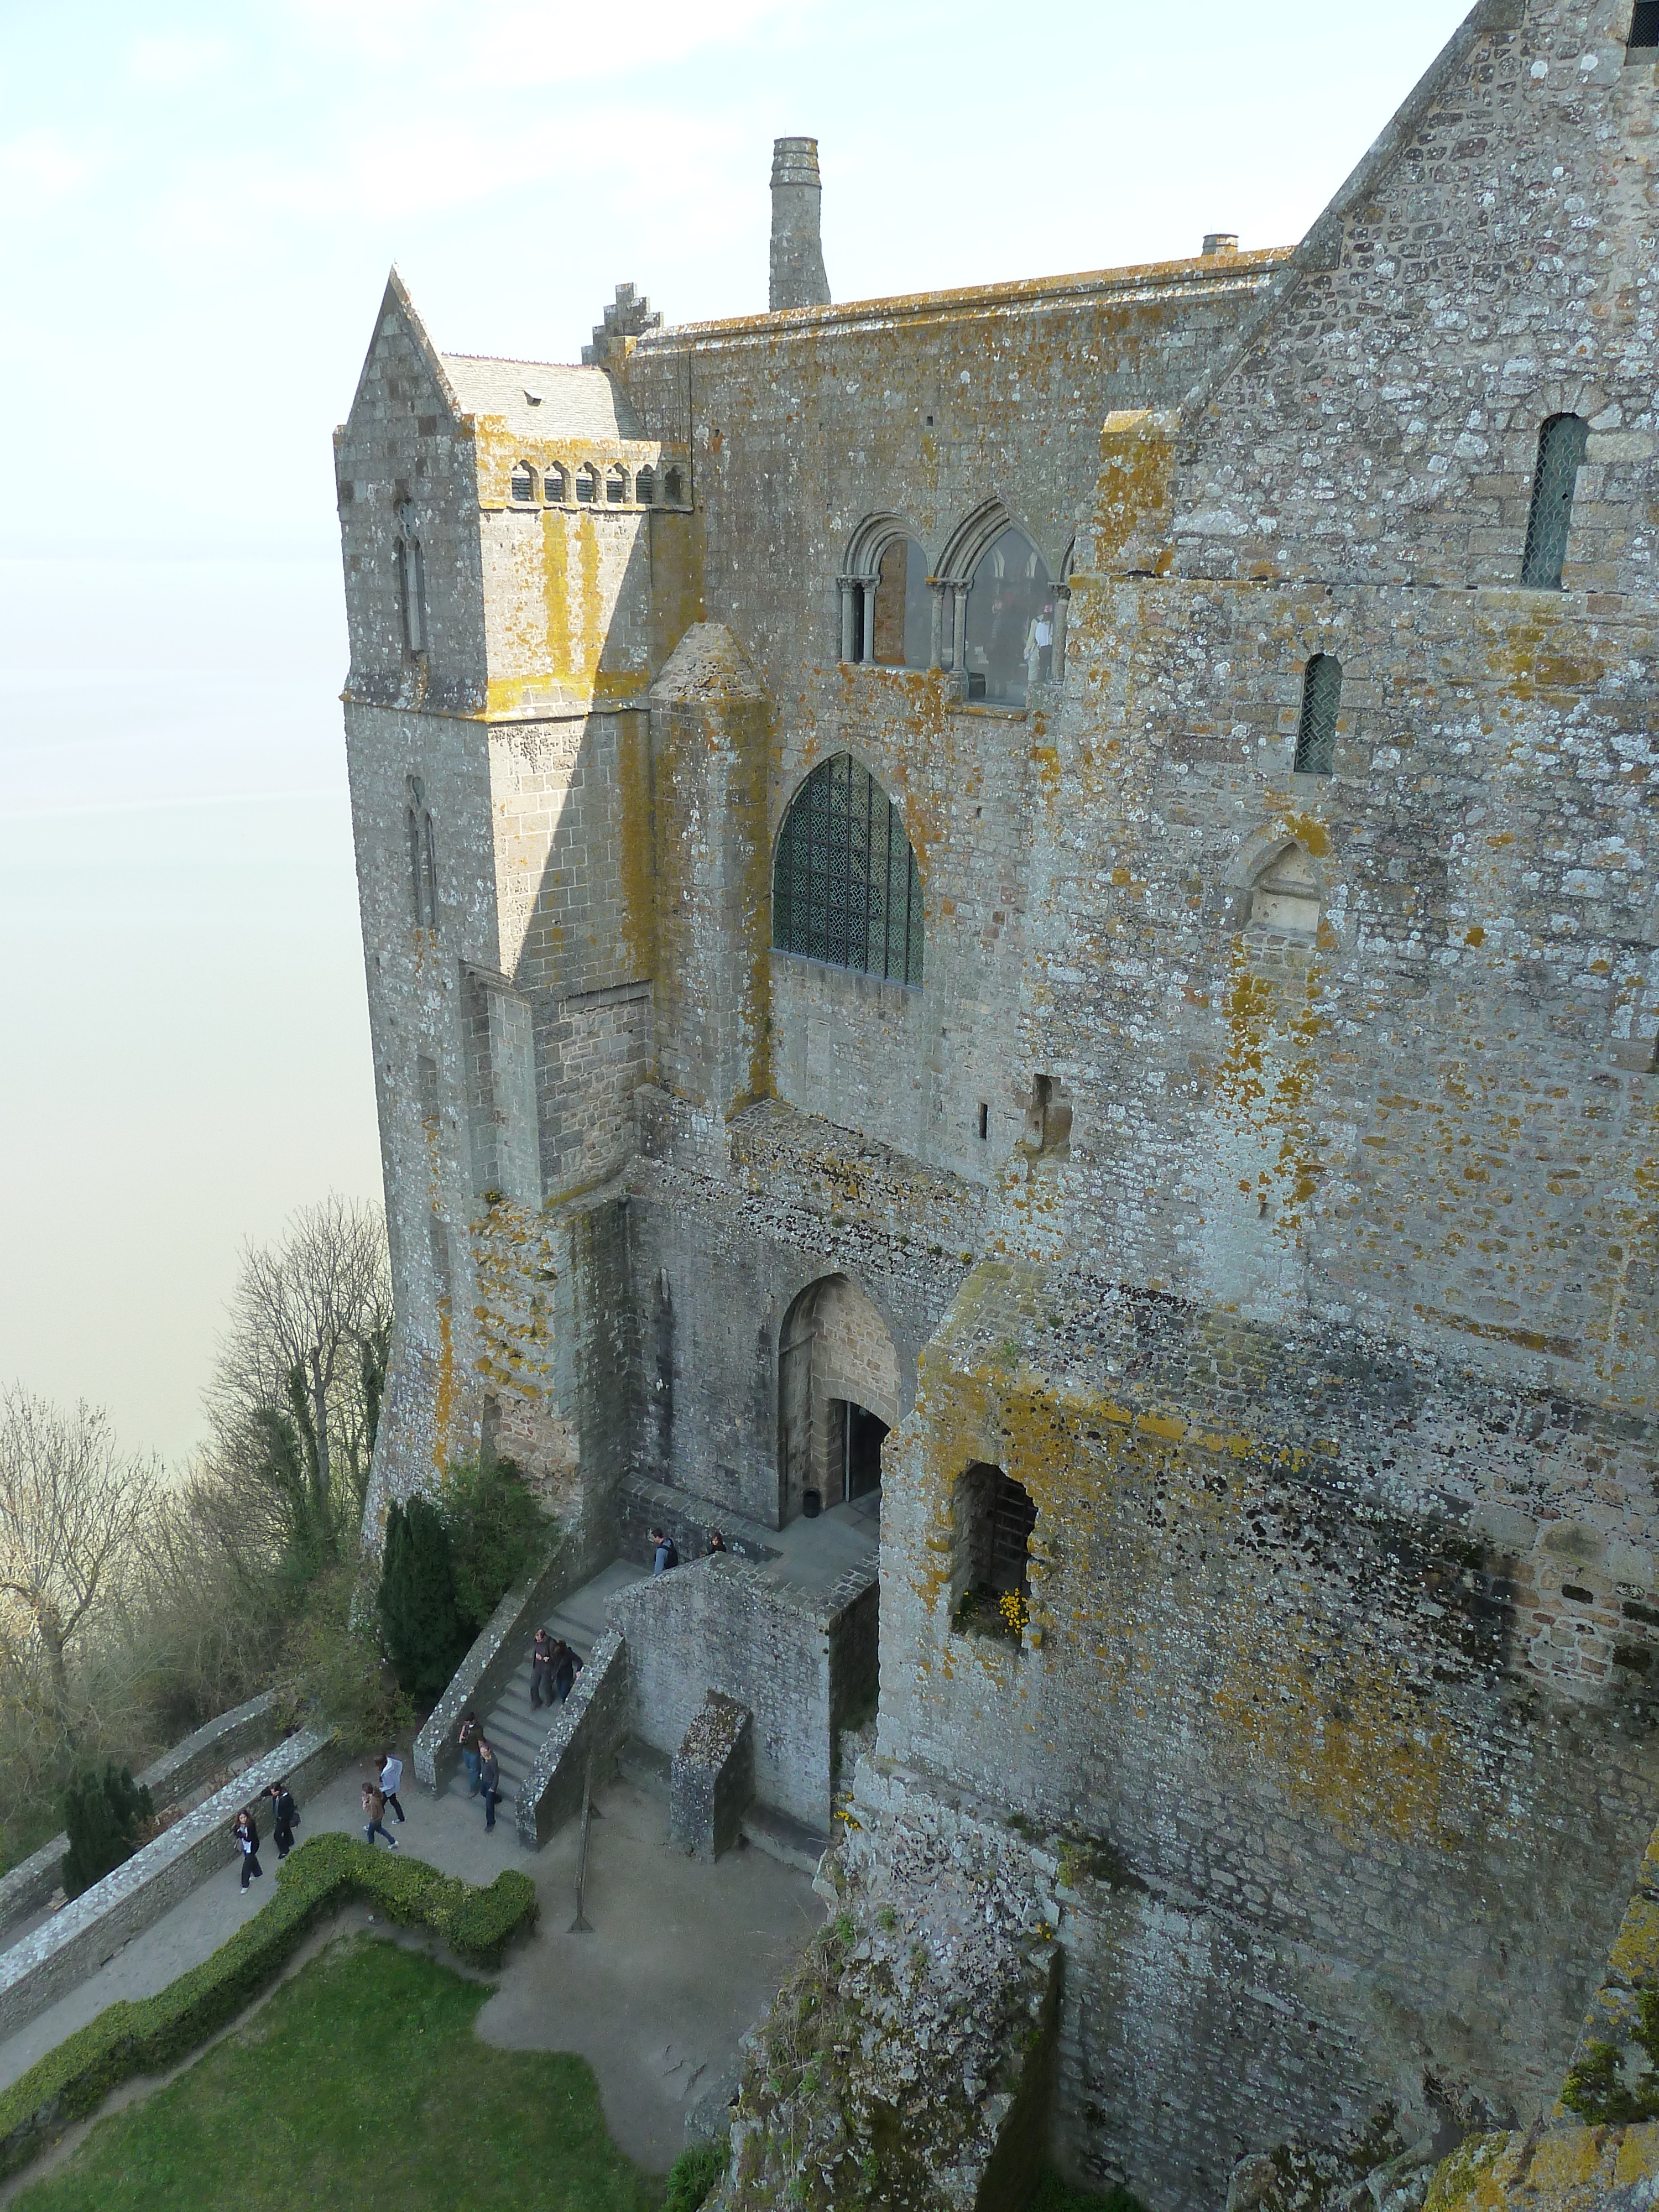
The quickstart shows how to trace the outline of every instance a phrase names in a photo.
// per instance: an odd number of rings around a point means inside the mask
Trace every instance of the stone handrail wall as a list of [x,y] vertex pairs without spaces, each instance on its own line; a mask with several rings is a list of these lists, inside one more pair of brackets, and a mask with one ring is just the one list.
[[[337,1735],[307,1730],[289,1739],[0,1956],[0,2038],[9,2035],[92,1972],[120,1946],[151,1925],[214,1871],[229,1867],[238,1857],[230,1827],[237,1813],[257,1800],[273,1781],[282,1780],[300,1800],[327,1780],[343,1756]],[[269,1832],[268,1812],[261,1830]]]
[[528,1849],[538,1849],[565,1820],[579,1812],[590,1751],[595,1784],[608,1777],[618,1746],[633,1729],[634,1704],[628,1650],[624,1638],[615,1627],[607,1627],[596,1641],[589,1657],[520,1787],[514,1813],[520,1839]]
[[[277,1731],[278,1692],[270,1690],[203,1725],[135,1778],[150,1791],[156,1813],[165,1812],[217,1767],[253,1748],[264,1747]],[[60,1832],[0,1879],[0,1929],[45,1905],[61,1884],[61,1863],[70,1846],[67,1834]]]
[[505,1691],[527,1649],[538,1616],[550,1611],[586,1576],[582,1549],[572,1534],[558,1540],[545,1564],[532,1578],[507,1592],[459,1664],[447,1690],[416,1736],[413,1760],[416,1780],[435,1792],[442,1792],[461,1761],[456,1734],[467,1710],[476,1707],[482,1720]]

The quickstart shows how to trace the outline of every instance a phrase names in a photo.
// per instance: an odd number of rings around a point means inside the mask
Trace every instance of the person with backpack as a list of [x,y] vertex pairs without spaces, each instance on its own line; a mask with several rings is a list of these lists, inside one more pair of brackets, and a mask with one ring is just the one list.
[[251,1811],[246,1808],[237,1815],[234,1828],[234,1838],[242,1855],[241,1888],[246,1893],[252,1878],[262,1878],[262,1870],[258,1863],[259,1835]]
[[653,1575],[659,1575],[679,1565],[679,1555],[672,1538],[660,1528],[654,1528],[649,1532],[654,1549]]
[[300,1818],[294,1798],[284,1782],[273,1782],[268,1788],[272,1802],[272,1833],[276,1847],[279,1863],[294,1846],[294,1829]]
[[380,1833],[392,1849],[398,1848],[397,1841],[384,1826],[384,1816],[386,1801],[382,1792],[375,1784],[365,1780],[362,1788],[362,1808],[366,1816],[365,1839],[372,1849],[375,1834]]
[[480,1755],[481,1726],[475,1711],[469,1711],[461,1723],[458,1739],[465,1768],[469,1778],[469,1795],[476,1796],[480,1790]]

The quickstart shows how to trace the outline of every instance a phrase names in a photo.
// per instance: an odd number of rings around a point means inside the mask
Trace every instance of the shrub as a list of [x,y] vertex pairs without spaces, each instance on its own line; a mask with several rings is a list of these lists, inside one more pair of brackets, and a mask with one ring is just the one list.
[[681,2154],[670,2172],[661,2212],[696,2212],[726,2172],[729,2154],[726,2143],[717,2139],[696,2143]]
[[64,1894],[73,1899],[134,1855],[139,1848],[138,1829],[141,1822],[153,1817],[154,1807],[149,1789],[135,1784],[130,1769],[118,1770],[109,1762],[101,1778],[94,1771],[86,1771],[64,1790],[64,1820],[70,1846],[61,1863]]
[[276,1894],[216,1952],[149,1999],[117,2002],[49,2053],[0,2094],[0,2178],[15,2172],[38,2154],[52,2135],[94,2108],[110,2091],[134,2075],[158,2072],[176,2063],[239,2013],[267,1984],[314,1923],[355,1895],[365,1897],[391,1920],[432,1928],[470,1963],[494,1964],[513,1933],[533,1922],[537,1908],[533,1885],[520,1871],[507,1869],[481,1891],[416,1859],[372,1850],[355,1838],[331,1832],[307,1840],[276,1869]]
[[506,1591],[528,1575],[544,1556],[555,1530],[511,1462],[485,1460],[453,1468],[441,1483],[436,1503],[451,1540],[457,1607],[469,1638],[479,1633]]
[[459,1615],[452,1547],[445,1520],[429,1502],[417,1497],[391,1506],[377,1605],[387,1650],[399,1687],[409,1696],[431,1704],[441,1694],[471,1639]]

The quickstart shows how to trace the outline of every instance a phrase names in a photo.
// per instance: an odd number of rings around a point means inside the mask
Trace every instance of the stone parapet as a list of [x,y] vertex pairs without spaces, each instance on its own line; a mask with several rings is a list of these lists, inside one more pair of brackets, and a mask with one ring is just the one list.
[[449,1685],[416,1738],[413,1763],[417,1781],[434,1792],[442,1792],[460,1763],[458,1735],[460,1722],[470,1709],[486,1713],[501,1697],[517,1669],[537,1622],[585,1578],[585,1556],[575,1540],[562,1540],[538,1575],[506,1593],[458,1668]]
[[519,1790],[514,1819],[521,1844],[538,1850],[565,1820],[578,1812],[589,1771],[595,1784],[608,1776],[618,1747],[631,1729],[632,1691],[629,1650],[622,1635],[613,1626],[602,1632]]
[[153,1924],[211,1874],[233,1864],[237,1855],[230,1830],[236,1814],[258,1799],[273,1782],[283,1781],[300,1800],[330,1778],[343,1754],[336,1735],[307,1730],[291,1737],[53,1916],[52,1919],[0,1956],[0,2037],[9,2035],[94,1970],[131,1938]]
[[672,1759],[669,1825],[671,1840],[690,1855],[710,1863],[737,1841],[744,1812],[754,1794],[754,1718],[747,1708],[711,1690]]
[[[216,1770],[264,1742],[276,1732],[279,1693],[270,1690],[204,1724],[136,1777],[140,1785],[149,1789],[156,1813],[167,1812]],[[69,1848],[68,1834],[60,1832],[0,1879],[0,1929],[46,1905],[61,1882],[61,1863]]]

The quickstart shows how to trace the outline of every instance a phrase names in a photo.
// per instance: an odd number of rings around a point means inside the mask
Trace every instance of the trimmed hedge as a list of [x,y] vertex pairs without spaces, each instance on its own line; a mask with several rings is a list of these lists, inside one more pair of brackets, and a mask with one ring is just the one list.
[[513,1934],[533,1923],[538,1907],[532,1882],[521,1871],[505,1869],[488,1888],[478,1889],[416,1858],[372,1849],[352,1836],[327,1832],[310,1838],[277,1868],[277,1893],[212,1955],[149,1998],[116,2002],[33,2065],[0,2096],[0,2179],[26,2166],[68,2124],[94,2109],[112,2090],[133,2075],[158,2072],[177,2063],[244,2008],[275,1975],[313,1924],[354,1897],[364,1898],[393,1921],[434,1929],[457,1956],[474,1965],[495,1966]]

